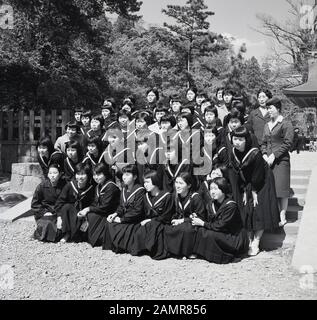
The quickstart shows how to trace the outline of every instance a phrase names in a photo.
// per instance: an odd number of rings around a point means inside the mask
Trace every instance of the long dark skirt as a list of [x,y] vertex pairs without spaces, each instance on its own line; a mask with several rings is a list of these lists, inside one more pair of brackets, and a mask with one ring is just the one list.
[[276,195],[274,177],[272,173],[271,169],[267,168],[266,173],[265,179],[265,183],[263,187],[258,193],[258,205],[254,208],[253,202],[251,186],[249,184],[246,191],[247,195],[247,203],[244,207],[242,212],[244,229],[245,228],[249,231],[269,230],[267,231],[273,230],[279,227],[280,218],[278,204]]
[[60,240],[61,236],[61,232],[57,228],[56,224],[57,220],[57,215],[52,215],[54,216],[44,216],[39,219],[36,220],[37,226],[36,230],[34,232],[34,238],[41,241],[46,242],[57,242]]
[[247,252],[249,243],[247,233],[244,229],[238,235],[227,234],[206,229],[202,227],[198,230],[194,249],[194,253],[210,262],[220,264],[224,264],[232,262],[235,258],[240,256]]
[[275,183],[276,193],[278,198],[288,198],[290,195],[290,160],[286,158],[287,159],[285,159],[281,161],[275,161],[272,167],[273,174],[275,179]]
[[136,226],[130,251],[131,255],[139,255],[146,254],[150,255],[153,259],[157,260],[161,260],[170,257],[166,249],[166,244],[164,228],[166,226],[154,219],[153,219],[144,226],[142,226],[139,224]]
[[187,221],[177,226],[165,225],[165,234],[167,249],[168,252],[173,255],[183,257],[189,257],[193,252],[197,231],[197,227],[192,226],[191,221]]
[[[239,184],[239,181],[237,173],[231,168],[229,166],[228,171],[228,179],[230,183],[231,189],[232,199],[237,203],[239,210],[239,211],[241,214],[243,210],[242,191]],[[242,219],[244,218],[241,215]]]
[[104,242],[105,226],[107,222],[107,216],[94,213],[95,212],[89,212],[87,215],[89,226],[88,225],[87,235],[87,239],[88,243],[90,243],[92,247],[101,246],[102,246],[103,242]]
[[111,250],[117,253],[126,253],[131,251],[131,248],[135,231],[140,228],[140,224],[136,224],[116,223],[115,222],[111,223],[107,222],[105,226],[105,231],[103,245],[103,249],[107,250]]
[[81,231],[80,230],[81,225],[84,220],[83,219],[79,219],[77,216],[78,211],[73,204],[65,204],[61,209],[60,213],[62,220],[62,233],[64,234],[68,233],[70,235],[70,239],[68,240],[74,241],[78,241],[82,240],[83,236]]

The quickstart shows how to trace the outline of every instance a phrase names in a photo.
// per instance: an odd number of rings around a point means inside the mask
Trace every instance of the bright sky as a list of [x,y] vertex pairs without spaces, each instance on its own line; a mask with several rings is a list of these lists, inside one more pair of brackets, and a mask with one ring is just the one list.
[[[256,17],[256,13],[263,13],[270,14],[279,21],[285,21],[290,15],[288,11],[290,7],[286,0],[205,0],[205,4],[209,7],[207,9],[216,13],[209,19],[210,25],[210,30],[220,33],[227,33],[232,35],[237,38],[239,42],[247,44],[247,57],[255,56],[259,59],[270,51],[270,39],[252,30],[251,27],[258,28],[260,24]],[[140,12],[143,16],[145,22],[162,25],[165,22],[169,22],[167,16],[161,13],[162,8],[166,8],[167,5],[184,5],[187,0],[142,0],[143,4]],[[304,3],[311,4],[314,0],[304,0]],[[301,1],[297,0],[297,4]]]

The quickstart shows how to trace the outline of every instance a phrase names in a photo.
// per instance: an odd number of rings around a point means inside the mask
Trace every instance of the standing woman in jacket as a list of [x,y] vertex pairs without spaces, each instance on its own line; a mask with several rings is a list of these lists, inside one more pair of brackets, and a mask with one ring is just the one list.
[[288,200],[290,193],[290,156],[289,152],[292,147],[294,134],[294,130],[291,122],[285,120],[281,114],[282,105],[280,100],[274,97],[266,102],[271,120],[264,126],[263,140],[261,148],[263,155],[263,157],[271,168],[274,174],[277,197],[279,201],[280,217],[280,226],[283,226],[287,223],[286,218],[286,213],[288,205]]

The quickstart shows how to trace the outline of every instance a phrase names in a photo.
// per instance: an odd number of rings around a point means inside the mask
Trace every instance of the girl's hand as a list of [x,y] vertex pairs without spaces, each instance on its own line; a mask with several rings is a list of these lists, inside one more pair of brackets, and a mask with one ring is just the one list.
[[202,226],[203,228],[204,224],[204,221],[202,219],[195,217],[197,218],[193,218],[192,221],[192,225],[195,226]]
[[112,223],[115,218],[117,217],[117,213],[112,213],[114,214],[110,214],[107,218],[107,221],[110,223]]
[[253,204],[255,208],[258,204],[258,197],[256,192],[254,191],[252,191],[253,203]]
[[145,226],[147,223],[151,221],[151,219],[146,219],[142,221],[141,221],[140,225],[141,223],[141,226]]
[[268,161],[268,157],[265,153],[263,156],[263,158],[267,163]]
[[269,166],[272,166],[273,162],[274,164],[275,158],[275,157],[273,153],[268,157],[268,162]]
[[57,229],[62,229],[62,219],[59,215],[59,217],[57,217],[57,225],[56,223]]
[[52,216],[54,215],[50,212],[47,212],[43,215],[46,216]]
[[196,218],[197,218],[197,214],[196,213],[192,213],[190,216],[191,219]]
[[247,196],[246,192],[244,192],[243,197],[243,204],[246,205],[247,203]]
[[173,219],[171,222],[172,225],[175,226],[179,225],[180,224],[184,223],[184,219]]
[[89,211],[89,207],[87,208],[85,208],[78,212],[77,215],[79,218],[84,218],[87,214]]
[[120,217],[116,217],[112,220],[114,221],[112,222],[121,223],[121,221]]

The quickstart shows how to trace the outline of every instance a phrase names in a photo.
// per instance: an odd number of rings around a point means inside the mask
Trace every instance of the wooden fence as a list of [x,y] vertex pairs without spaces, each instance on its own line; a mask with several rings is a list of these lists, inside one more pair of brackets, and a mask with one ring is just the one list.
[[0,169],[4,172],[11,172],[11,164],[17,162],[30,162],[36,160],[36,143],[43,135],[49,135],[55,143],[56,138],[64,133],[65,124],[70,120],[71,110],[42,110],[36,111],[30,110],[28,111],[20,111],[16,112],[12,111],[0,111],[0,152],[1,158]]

